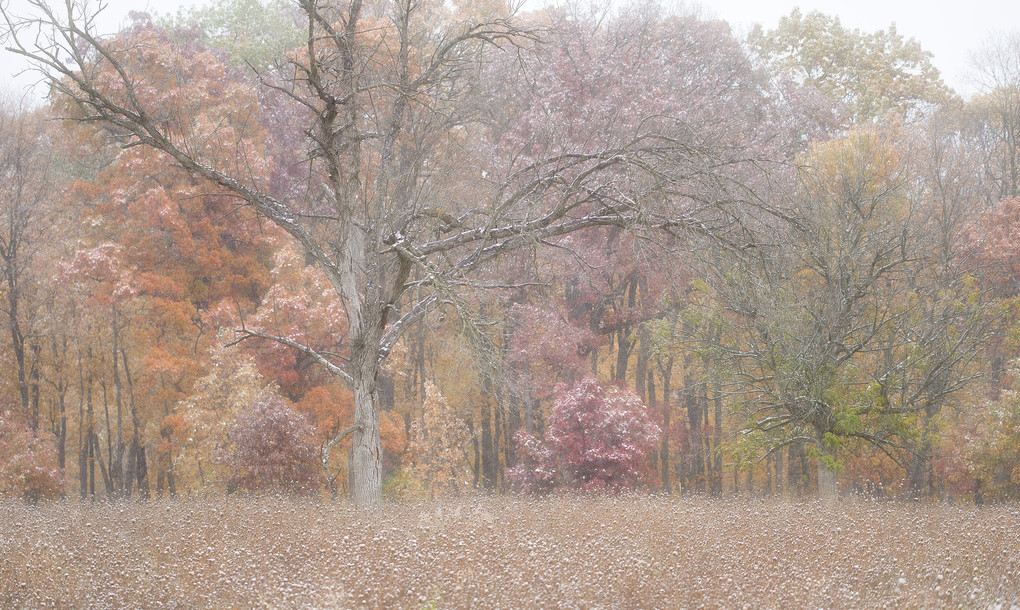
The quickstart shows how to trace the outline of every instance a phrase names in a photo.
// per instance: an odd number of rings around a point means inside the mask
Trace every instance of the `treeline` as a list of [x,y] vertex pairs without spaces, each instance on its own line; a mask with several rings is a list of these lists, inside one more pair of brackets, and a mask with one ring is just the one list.
[[581,5],[519,14],[500,3],[303,2],[292,4],[226,0],[176,17],[137,16],[115,36],[95,36],[81,10],[20,15],[5,7],[7,45],[32,59],[51,89],[45,105],[30,109],[9,101],[0,113],[0,306],[4,319],[0,392],[0,493],[29,499],[260,491],[347,494],[363,506],[379,499],[485,490],[636,487],[674,492],[907,496],[985,501],[1020,495],[1020,433],[1015,306],[1020,288],[1020,36],[992,40],[974,56],[980,92],[965,101],[943,84],[926,51],[894,30],[861,33],[819,13],[792,13],[776,27],[736,39],[727,24],[649,4],[616,13]]

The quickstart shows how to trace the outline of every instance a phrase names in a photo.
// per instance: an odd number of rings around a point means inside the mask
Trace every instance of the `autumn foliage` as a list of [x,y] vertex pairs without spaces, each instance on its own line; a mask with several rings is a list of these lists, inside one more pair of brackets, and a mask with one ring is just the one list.
[[508,475],[526,491],[535,492],[546,491],[558,485],[588,491],[634,489],[648,471],[645,457],[659,439],[660,429],[649,417],[646,407],[633,391],[616,386],[603,387],[594,378],[586,377],[568,391],[561,387],[542,442],[527,434],[518,435],[517,442],[520,462]]
[[52,499],[60,497],[64,492],[66,484],[64,473],[56,462],[53,434],[45,431],[37,433],[16,418],[12,412],[6,411],[0,413],[0,497],[15,497],[34,502],[44,499]]
[[1020,238],[1018,77],[994,80],[970,103],[953,98],[920,46],[891,29],[873,33],[847,29],[828,15],[792,13],[771,31],[758,28],[741,41],[726,23],[646,1],[638,11],[599,12],[582,3],[514,14],[501,2],[273,2],[220,0],[208,9],[167,20],[136,14],[116,33],[91,40],[63,21],[89,28],[91,8],[26,17],[0,3],[0,38],[21,48],[55,79],[47,102],[28,113],[0,104],[0,405],[0,495],[35,500],[73,493],[83,499],[278,492],[341,496],[375,506],[383,494],[427,499],[470,492],[644,491],[782,496],[857,493],[984,502],[1020,498],[1020,380]]
[[239,415],[229,437],[234,448],[222,457],[233,470],[233,476],[228,484],[230,488],[247,491],[300,492],[308,493],[322,489],[322,472],[318,462],[318,448],[313,442],[314,430],[304,417],[298,414],[280,397],[265,393],[247,410]]

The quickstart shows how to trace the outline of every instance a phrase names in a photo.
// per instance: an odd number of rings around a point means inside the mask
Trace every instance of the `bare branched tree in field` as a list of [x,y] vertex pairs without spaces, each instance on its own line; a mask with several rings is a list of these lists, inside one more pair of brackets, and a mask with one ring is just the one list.
[[[486,268],[508,252],[540,245],[585,228],[613,225],[636,231],[719,231],[726,214],[722,168],[735,162],[714,157],[713,147],[682,121],[652,116],[598,151],[582,146],[537,156],[513,150],[472,162],[490,164],[468,180],[454,165],[467,155],[460,139],[481,129],[473,123],[468,94],[485,66],[508,54],[526,54],[542,34],[521,24],[511,9],[499,10],[484,18],[456,14],[443,4],[409,0],[298,0],[306,44],[278,60],[273,70],[258,76],[259,94],[277,99],[292,143],[301,148],[302,178],[282,187],[271,180],[255,134],[243,116],[224,117],[221,123],[199,117],[200,99],[189,98],[187,81],[198,67],[177,53],[159,29],[141,24],[110,38],[94,32],[95,5],[83,0],[69,0],[57,11],[42,0],[31,0],[32,14],[22,15],[3,7],[7,47],[31,60],[80,121],[102,124],[122,146],[147,146],[166,154],[168,161],[230,193],[288,233],[325,274],[342,302],[349,331],[342,354],[322,353],[287,337],[244,327],[240,336],[271,339],[303,351],[347,383],[355,398],[354,425],[336,439],[352,436],[351,495],[358,507],[375,507],[382,501],[379,389],[380,366],[410,325],[445,305],[464,306],[460,295],[477,285]],[[222,154],[226,142],[233,155]]]

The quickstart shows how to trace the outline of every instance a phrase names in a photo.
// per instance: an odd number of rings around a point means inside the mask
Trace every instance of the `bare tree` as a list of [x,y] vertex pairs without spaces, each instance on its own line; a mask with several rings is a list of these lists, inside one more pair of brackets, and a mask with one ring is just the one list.
[[[617,144],[601,150],[568,151],[476,176],[468,201],[449,187],[453,171],[445,161],[457,136],[472,125],[462,105],[474,69],[500,53],[524,53],[539,33],[522,25],[511,10],[472,22],[448,15],[443,5],[410,0],[379,1],[300,0],[298,4],[307,35],[305,43],[260,78],[261,91],[283,97],[296,119],[292,131],[305,148],[305,179],[281,191],[256,172],[249,141],[238,130],[227,134],[189,119],[189,101],[148,77],[141,67],[158,52],[178,83],[188,77],[185,62],[171,52],[152,27],[138,27],[114,37],[99,37],[94,30],[95,8],[87,2],[67,0],[61,12],[41,0],[31,0],[33,15],[18,15],[3,7],[9,49],[30,59],[50,83],[56,96],[72,101],[79,120],[101,123],[125,146],[144,145],[160,151],[189,172],[229,192],[288,233],[327,276],[343,305],[349,330],[342,355],[321,353],[288,338],[253,328],[240,329],[241,336],[274,340],[302,351],[345,381],[355,397],[354,426],[337,437],[352,436],[351,495],[356,506],[371,507],[381,503],[382,452],[378,419],[380,365],[412,323],[442,306],[464,309],[463,292],[477,286],[475,279],[489,264],[510,251],[534,246],[587,227],[614,225],[639,230],[693,230],[710,233],[722,217],[719,168],[735,160],[718,161],[685,124],[662,116],[645,122]],[[234,138],[237,156],[227,160],[206,155],[208,141]]]
[[972,55],[971,62],[974,68],[974,78],[980,92],[970,103],[971,114],[977,119],[977,134],[972,134],[982,146],[986,155],[985,172],[993,187],[989,191],[994,201],[1020,195],[1020,31],[992,38],[980,49]]

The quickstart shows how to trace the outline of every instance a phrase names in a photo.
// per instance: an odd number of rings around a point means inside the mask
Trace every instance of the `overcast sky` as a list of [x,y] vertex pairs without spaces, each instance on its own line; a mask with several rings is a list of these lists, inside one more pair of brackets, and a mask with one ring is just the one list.
[[[991,34],[1020,28],[1020,1],[1012,0],[852,0],[703,0],[700,4],[702,14],[727,20],[739,36],[743,36],[757,22],[771,28],[797,5],[804,13],[815,10],[839,17],[843,25],[869,32],[886,28],[894,21],[900,35],[917,39],[925,49],[933,53],[935,65],[939,68],[945,81],[962,94],[968,95],[974,91],[967,78],[969,53],[980,46]],[[99,26],[109,32],[115,31],[131,10],[149,10],[163,14],[176,12],[180,7],[195,5],[194,0],[107,0],[105,15]],[[18,92],[35,80],[27,74],[15,79],[14,74],[24,68],[24,64],[6,50],[0,53],[0,75],[5,89]],[[26,5],[25,0],[0,0],[10,4],[11,10],[16,12]]]

